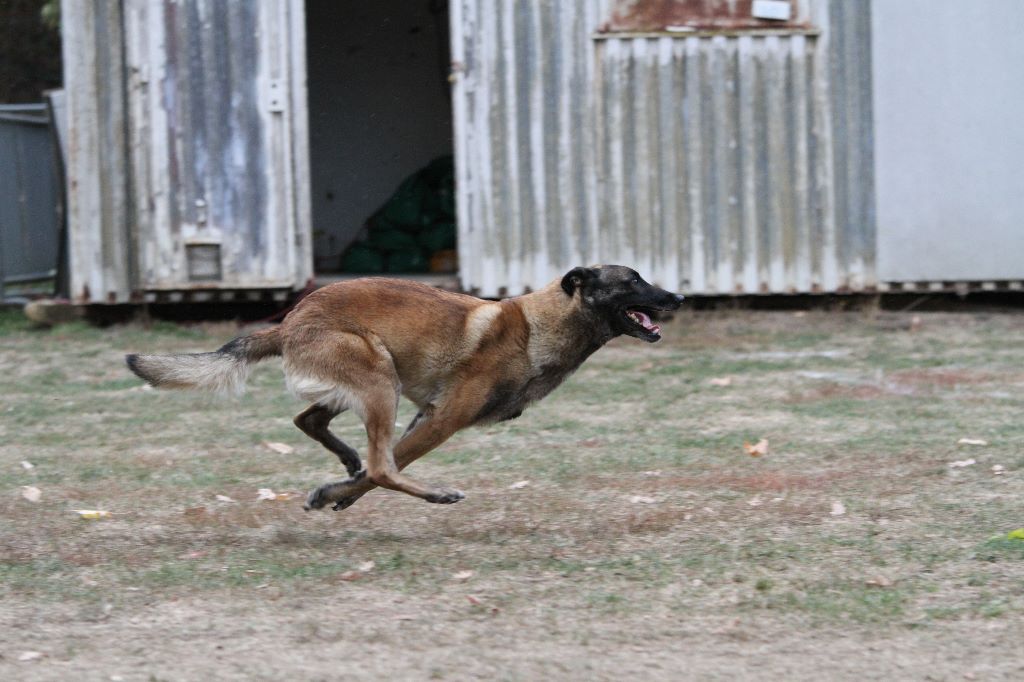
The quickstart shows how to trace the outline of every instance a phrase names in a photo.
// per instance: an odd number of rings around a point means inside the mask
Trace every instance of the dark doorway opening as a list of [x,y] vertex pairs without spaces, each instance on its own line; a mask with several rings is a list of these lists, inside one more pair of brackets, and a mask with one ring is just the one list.
[[318,275],[373,273],[438,273],[454,271],[454,190],[449,170],[452,152],[452,110],[448,73],[450,58],[448,1],[442,0],[306,0],[308,96],[312,205],[315,265]]

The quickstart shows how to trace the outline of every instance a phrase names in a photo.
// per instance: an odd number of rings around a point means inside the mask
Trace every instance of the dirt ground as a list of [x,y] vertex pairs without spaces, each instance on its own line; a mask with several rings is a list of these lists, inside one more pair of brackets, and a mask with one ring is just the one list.
[[[466,501],[438,507],[393,492],[373,491],[349,510],[304,513],[304,492],[342,473],[336,459],[290,424],[303,406],[285,393],[277,360],[261,364],[245,397],[235,400],[147,390],[122,365],[125,352],[208,351],[238,332],[232,325],[30,329],[13,313],[0,318],[0,680],[410,679],[579,680],[1024,680],[1024,542],[1008,535],[1024,523],[1024,314],[716,313],[681,314],[655,346],[623,338],[597,353],[560,390],[513,422],[463,432],[409,470],[419,477],[465,490]],[[338,434],[360,449],[366,441],[353,417],[336,421]],[[744,447],[766,438],[768,454],[752,457]],[[81,519],[76,509],[108,510],[106,519]],[[279,499],[258,499],[265,487]]]

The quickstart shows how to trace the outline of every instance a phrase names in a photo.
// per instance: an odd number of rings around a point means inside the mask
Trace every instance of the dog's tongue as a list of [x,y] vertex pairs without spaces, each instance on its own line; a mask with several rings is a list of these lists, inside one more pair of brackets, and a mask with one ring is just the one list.
[[648,315],[641,311],[629,311],[632,315],[638,318],[638,320],[645,328],[650,329],[652,322]]
[[660,327],[654,324],[648,315],[644,312],[631,310],[629,311],[631,315],[635,316],[645,329],[654,333],[660,333]]

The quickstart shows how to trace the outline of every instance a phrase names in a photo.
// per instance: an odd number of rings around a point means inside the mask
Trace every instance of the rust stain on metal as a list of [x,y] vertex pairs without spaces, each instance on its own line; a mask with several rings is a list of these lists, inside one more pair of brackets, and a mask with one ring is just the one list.
[[752,16],[752,0],[615,0],[610,20],[601,26],[600,32],[675,32],[721,30],[726,31],[747,30],[802,29],[811,28],[807,22],[798,21],[799,12],[796,1],[790,2],[792,19],[785,21],[760,19]]

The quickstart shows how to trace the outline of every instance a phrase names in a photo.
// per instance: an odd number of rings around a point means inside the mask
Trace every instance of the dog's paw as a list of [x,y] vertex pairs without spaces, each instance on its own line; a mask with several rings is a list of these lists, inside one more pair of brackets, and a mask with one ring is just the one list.
[[361,496],[348,496],[336,501],[332,508],[335,511],[341,511],[353,505]]
[[437,492],[429,494],[423,498],[428,502],[438,504],[453,504],[465,498],[465,494],[457,489],[445,488],[440,488]]
[[321,509],[330,501],[327,496],[327,492],[331,484],[326,484],[318,487],[310,492],[303,507],[307,511]]

